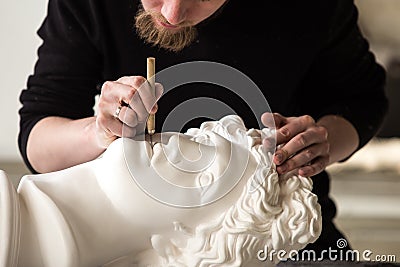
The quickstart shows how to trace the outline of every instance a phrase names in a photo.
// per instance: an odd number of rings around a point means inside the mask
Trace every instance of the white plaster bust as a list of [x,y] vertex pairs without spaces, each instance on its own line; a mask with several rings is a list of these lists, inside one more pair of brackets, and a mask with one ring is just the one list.
[[262,151],[260,130],[246,129],[241,119],[233,114],[220,120],[203,123],[200,128],[190,129],[186,134],[172,133],[158,135],[158,141],[153,150],[148,142],[123,138],[115,140],[100,158],[61,171],[37,175],[25,175],[15,191],[4,172],[0,171],[0,262],[0,266],[51,267],[104,266],[108,267],[149,266],[267,266],[257,259],[257,252],[266,247],[277,250],[301,249],[318,238],[321,231],[321,213],[317,198],[311,191],[312,179],[291,174],[279,177],[271,163],[271,154]]

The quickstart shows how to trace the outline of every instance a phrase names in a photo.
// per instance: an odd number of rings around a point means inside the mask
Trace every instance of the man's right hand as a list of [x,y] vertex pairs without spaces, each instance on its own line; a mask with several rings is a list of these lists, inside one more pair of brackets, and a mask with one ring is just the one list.
[[153,95],[150,85],[144,77],[140,76],[126,76],[114,81],[108,81],[103,84],[101,93],[98,104],[98,114],[96,118],[96,136],[99,146],[105,148],[118,137],[132,137],[143,132],[146,126],[146,122],[149,114],[154,114],[157,110],[157,103],[163,92],[163,88],[161,84],[155,83],[155,95]]

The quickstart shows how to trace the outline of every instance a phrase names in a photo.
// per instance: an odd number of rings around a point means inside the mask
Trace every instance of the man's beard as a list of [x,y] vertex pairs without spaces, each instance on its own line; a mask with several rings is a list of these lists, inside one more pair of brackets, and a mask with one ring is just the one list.
[[166,20],[161,14],[147,11],[140,8],[135,18],[135,24],[136,30],[140,38],[146,42],[154,46],[158,46],[165,49],[170,51],[177,52],[188,46],[193,42],[197,35],[197,31],[196,28],[190,25],[178,25],[182,27],[175,32],[162,27],[157,25],[154,20],[156,19],[161,22],[168,24]]

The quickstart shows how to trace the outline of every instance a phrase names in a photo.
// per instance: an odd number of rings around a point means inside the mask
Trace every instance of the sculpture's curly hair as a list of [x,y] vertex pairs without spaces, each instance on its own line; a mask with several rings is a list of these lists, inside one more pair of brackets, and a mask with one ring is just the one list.
[[[160,251],[160,246],[156,249],[159,256],[164,255],[162,266],[183,266],[187,267],[197,266],[201,267],[212,266],[245,266],[250,261],[257,257],[257,251],[267,248],[276,251],[283,250],[287,252],[304,248],[307,244],[315,241],[320,235],[322,226],[321,211],[316,195],[312,193],[312,182],[310,178],[296,175],[292,172],[283,176],[278,175],[275,165],[271,164],[271,154],[266,155],[262,151],[262,145],[255,145],[250,148],[253,155],[255,155],[259,164],[252,178],[248,181],[236,203],[220,216],[214,220],[197,226],[188,241],[185,247],[180,247],[170,240],[166,240],[160,236],[154,236],[152,241],[163,239],[163,243],[169,243],[163,248],[169,251]],[[254,136],[254,130],[247,134]],[[170,254],[169,258],[164,256]]]

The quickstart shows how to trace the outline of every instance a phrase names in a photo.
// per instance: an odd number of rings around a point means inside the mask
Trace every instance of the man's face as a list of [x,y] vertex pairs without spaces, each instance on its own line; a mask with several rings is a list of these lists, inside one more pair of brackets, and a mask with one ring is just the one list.
[[177,52],[181,50],[192,43],[196,36],[196,30],[194,26],[206,19],[219,9],[227,0],[142,0],[143,9],[140,9],[136,17],[136,22],[135,26],[140,37],[150,44],[159,46],[168,50]]

